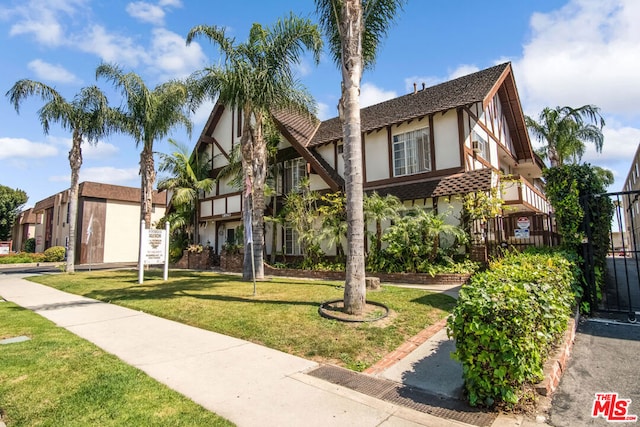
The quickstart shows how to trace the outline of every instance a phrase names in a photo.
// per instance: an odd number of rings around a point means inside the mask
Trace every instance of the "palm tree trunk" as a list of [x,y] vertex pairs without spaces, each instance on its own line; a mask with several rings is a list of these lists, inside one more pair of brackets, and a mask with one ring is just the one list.
[[141,153],[140,167],[141,183],[141,220],[145,220],[145,228],[149,229],[151,225],[152,200],[153,194],[153,187],[155,180],[155,172],[153,152],[149,145],[145,144],[145,145]]
[[68,156],[71,172],[71,180],[69,200],[69,230],[67,254],[66,267],[66,273],[72,273],[75,271],[75,257],[76,235],[78,204],[79,180],[79,174],[82,163],[82,153],[81,148],[82,136],[74,129],[72,139],[72,147]]
[[250,129],[250,110],[244,108],[243,130],[240,143],[241,145],[241,156],[244,184],[242,215],[244,227],[244,247],[243,270],[243,280],[252,280],[253,274],[251,251],[254,250],[249,243],[249,237],[253,230],[252,222],[253,200],[252,194],[253,192],[253,173],[252,162],[253,150]]
[[267,171],[267,159],[266,142],[264,138],[262,124],[262,115],[256,111],[256,124],[253,135],[253,142],[254,140],[252,165],[253,171],[253,215],[252,222],[254,243],[254,262],[256,279],[264,279],[264,232],[265,186]]
[[343,38],[342,47],[342,96],[340,102],[339,109],[343,124],[345,160],[345,173],[347,209],[347,247],[346,278],[344,296],[344,308],[347,313],[357,315],[362,314],[366,301],[366,289],[365,282],[363,188],[360,112],[359,98],[361,77],[363,69],[362,56],[362,6],[360,0],[346,0],[342,6],[341,20],[339,24]]

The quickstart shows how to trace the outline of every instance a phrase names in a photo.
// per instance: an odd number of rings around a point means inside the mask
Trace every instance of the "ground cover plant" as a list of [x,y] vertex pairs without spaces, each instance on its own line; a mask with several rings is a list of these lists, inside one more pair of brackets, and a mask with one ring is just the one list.
[[23,252],[19,253],[6,255],[0,255],[0,264],[9,264],[32,263],[45,262],[46,256],[42,253],[32,253]]
[[257,296],[253,296],[253,284],[239,280],[238,276],[186,271],[174,271],[167,282],[161,281],[161,271],[145,272],[145,284],[137,285],[137,271],[98,272],[40,276],[29,279],[69,292],[121,305],[205,329],[244,339],[276,349],[320,362],[330,362],[356,370],[364,370],[424,328],[447,316],[456,302],[451,297],[422,290],[386,286],[380,291],[369,293],[368,299],[385,304],[393,311],[392,316],[379,324],[351,324],[321,318],[317,312],[321,302],[342,297],[343,289],[340,282],[313,281],[283,278],[274,278],[259,282]]
[[31,340],[17,343],[0,345],[0,416],[8,426],[30,425],[49,426],[85,426],[89,425],[110,426],[229,426],[234,425],[147,376],[143,372],[124,363],[117,358],[104,352],[95,346],[36,314],[8,302],[1,302],[0,307],[0,339],[27,335]]
[[567,323],[575,302],[575,286],[580,274],[578,268],[562,253],[508,253],[505,258],[492,263],[487,271],[474,275],[468,284],[462,287],[456,308],[448,322],[449,332],[456,340],[454,358],[462,363],[466,390],[470,404],[491,406],[497,403],[516,404],[527,395],[524,386],[541,381],[543,377],[543,366],[552,347],[567,328]]

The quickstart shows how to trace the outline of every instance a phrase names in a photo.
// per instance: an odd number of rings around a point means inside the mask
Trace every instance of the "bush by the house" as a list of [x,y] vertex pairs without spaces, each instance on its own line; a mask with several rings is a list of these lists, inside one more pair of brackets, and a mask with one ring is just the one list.
[[36,239],[34,238],[28,238],[24,243],[24,251],[28,253],[35,253],[36,243]]
[[60,246],[54,246],[49,248],[44,251],[45,261],[48,262],[60,262],[64,260],[66,251],[64,247]]
[[524,384],[540,382],[543,378],[543,366],[550,348],[565,331],[575,300],[573,288],[577,279],[575,267],[563,253],[508,253],[505,258],[491,264],[488,270],[477,274],[461,289],[459,299],[453,315],[448,322],[449,333],[456,341],[456,351],[453,357],[462,363],[464,380],[469,402],[473,405],[491,405],[501,402],[513,405],[520,400]]

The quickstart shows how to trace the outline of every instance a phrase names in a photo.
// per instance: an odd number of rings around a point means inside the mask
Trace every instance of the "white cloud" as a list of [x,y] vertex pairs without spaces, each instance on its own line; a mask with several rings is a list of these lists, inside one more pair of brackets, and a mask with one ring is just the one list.
[[107,167],[90,167],[82,169],[80,173],[81,181],[90,181],[113,184],[120,184],[136,180],[139,180],[139,167],[125,168],[118,168],[106,166]]
[[153,56],[149,59],[151,67],[160,71],[164,78],[180,78],[185,77],[197,69],[202,68],[206,62],[206,57],[198,43],[192,43],[188,46],[186,46],[185,38],[175,33],[165,29],[157,28],[152,31],[153,37],[150,50]]
[[449,74],[448,80],[456,79],[457,78],[470,74],[474,73],[480,70],[477,66],[473,65],[470,65],[464,64],[459,66]]
[[526,102],[538,111],[545,106],[596,104],[607,114],[638,116],[637,102],[640,97],[640,85],[636,84],[640,67],[640,26],[636,24],[640,12],[640,3],[636,0],[612,0],[608,1],[572,0],[561,9],[545,14],[535,13],[531,19],[531,39],[524,47],[523,58],[515,64],[517,77]]
[[33,71],[38,79],[51,81],[61,83],[81,83],[79,78],[59,64],[51,64],[39,59],[36,59],[28,63],[28,68]]
[[82,150],[84,159],[100,159],[100,160],[112,157],[119,152],[119,148],[112,144],[100,141],[96,145],[88,144],[83,144]]
[[131,38],[121,35],[108,33],[106,29],[100,25],[93,25],[88,28],[85,34],[76,36],[73,43],[76,46],[82,51],[94,54],[100,57],[103,61],[108,62],[117,63],[124,66],[130,66],[135,67],[141,62],[148,60],[148,55],[144,48],[136,44]]
[[[80,172],[80,182],[89,181],[111,184],[134,184],[134,181],[139,179],[138,171],[140,170],[136,167],[130,168],[117,168],[108,166],[106,167],[92,167],[82,168]],[[70,181],[70,175],[57,175],[49,177],[49,181],[60,182],[66,182]]]
[[9,32],[10,36],[23,35],[32,35],[38,42],[47,46],[58,46],[65,43],[65,30],[61,22],[69,23],[70,19],[86,4],[86,0],[30,0],[12,8],[4,7],[0,7],[0,19],[11,21],[11,26]]
[[153,4],[141,1],[138,1],[127,4],[126,10],[129,15],[143,22],[146,22],[157,25],[162,25],[164,22],[165,11],[160,7]]
[[362,108],[372,105],[397,97],[396,91],[387,91],[372,84],[367,82],[361,85],[360,100],[360,104]]
[[317,106],[318,110],[317,115],[320,120],[327,120],[327,119],[335,117],[337,114],[336,108],[332,109],[328,104],[319,102]]
[[204,101],[200,106],[194,113],[191,118],[194,124],[195,130],[204,125],[208,119],[213,109],[214,105],[214,101]]
[[603,147],[601,154],[596,152],[595,147],[592,143],[587,143],[585,154],[583,157],[583,161],[595,164],[606,162],[618,162],[618,161],[630,163],[634,156],[640,142],[640,129],[628,126],[618,126],[614,124],[603,127],[604,140]]
[[22,138],[12,138],[4,137],[0,139],[0,159],[23,158],[28,159],[49,157],[56,156],[58,152],[57,148],[52,145],[39,142],[35,142]]
[[[119,148],[113,144],[102,141],[98,141],[98,144],[90,144],[85,141],[82,145],[82,151],[83,159],[106,159],[114,156],[119,152]],[[62,147],[66,150],[70,149],[72,145],[72,139],[67,137],[47,136],[47,140],[54,144]]]
[[453,70],[448,73],[448,75],[443,77],[433,76],[418,76],[416,75],[405,78],[404,80],[407,93],[413,92],[415,83],[417,90],[421,90],[423,83],[426,87],[430,87],[440,83],[470,74],[480,70],[477,66],[469,64],[462,64]]

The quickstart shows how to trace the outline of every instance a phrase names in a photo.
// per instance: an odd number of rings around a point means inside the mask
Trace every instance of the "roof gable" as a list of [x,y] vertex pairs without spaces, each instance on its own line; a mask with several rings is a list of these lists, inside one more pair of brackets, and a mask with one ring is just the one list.
[[[476,102],[484,102],[506,70],[510,70],[510,63],[505,63],[433,86],[368,107],[361,109],[361,132],[371,132],[395,124],[458,107],[469,105]],[[320,145],[342,139],[342,125],[339,118],[335,117],[321,123],[310,145]]]

